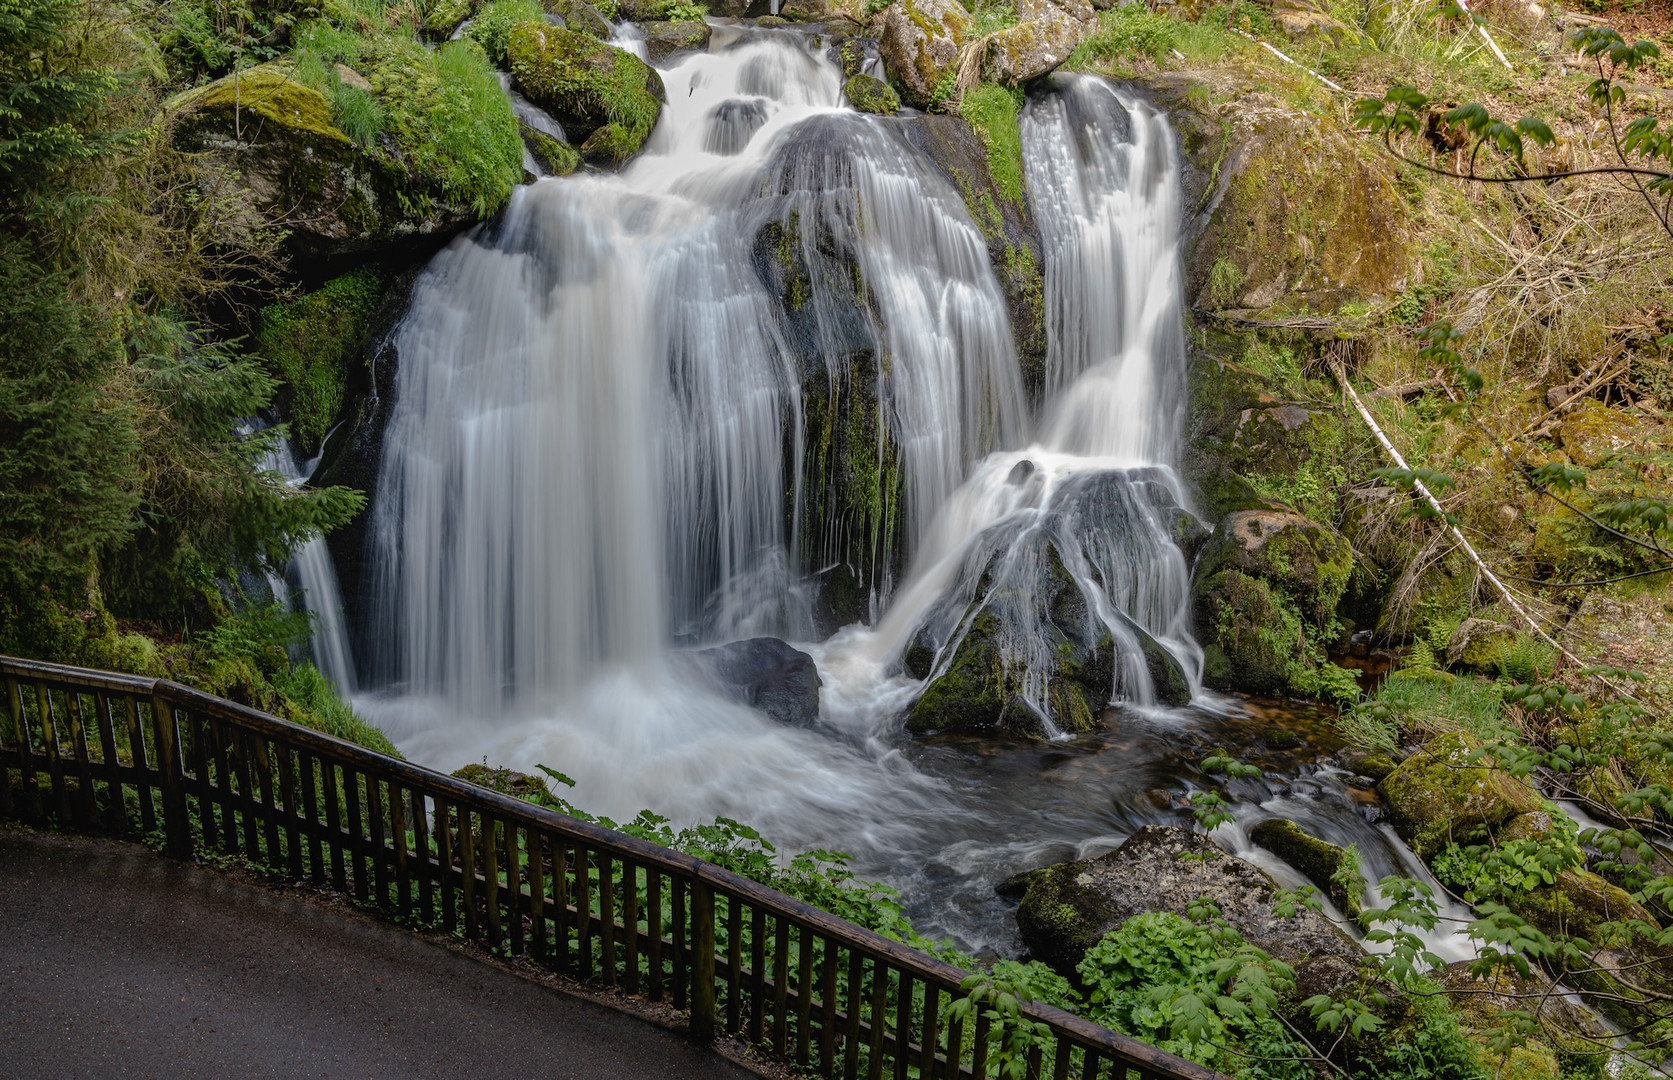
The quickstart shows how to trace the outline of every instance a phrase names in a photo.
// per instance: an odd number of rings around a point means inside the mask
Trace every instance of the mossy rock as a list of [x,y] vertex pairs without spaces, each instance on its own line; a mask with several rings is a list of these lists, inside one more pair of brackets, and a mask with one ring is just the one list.
[[1357,881],[1346,886],[1334,880],[1347,858],[1345,849],[1311,835],[1295,822],[1279,818],[1261,822],[1252,828],[1249,834],[1252,841],[1281,858],[1298,871],[1331,900],[1351,919],[1359,918],[1361,887]]
[[1238,690],[1254,694],[1277,694],[1288,684],[1290,667],[1299,655],[1303,632],[1299,613],[1264,581],[1234,569],[1227,569],[1197,582],[1193,606],[1197,619],[1199,640],[1205,644],[1204,684],[1216,689]]
[[545,0],[544,6],[547,11],[562,18],[567,29],[603,40],[608,40],[613,32],[613,25],[598,10],[584,0]]
[[1665,707],[1673,704],[1673,635],[1667,631],[1673,620],[1673,587],[1596,590],[1589,593],[1565,626],[1560,640],[1564,647],[1588,664],[1609,665],[1642,673],[1646,678],[1633,691],[1640,698]]
[[1595,400],[1585,400],[1577,405],[1563,420],[1558,432],[1565,454],[1577,465],[1596,468],[1623,454],[1636,455],[1651,453],[1673,440],[1668,425],[1636,412],[1607,406]]
[[539,22],[526,22],[512,29],[506,48],[516,89],[558,119],[572,139],[582,138],[581,155],[585,161],[618,165],[638,151],[655,126],[665,94],[659,74],[637,57],[590,36]]
[[973,26],[970,14],[954,0],[896,0],[880,14],[879,47],[886,67],[903,100],[909,104],[922,108],[929,106],[943,80],[956,72],[962,50]]
[[1481,744],[1463,733],[1449,733],[1430,740],[1377,785],[1397,830],[1421,858],[1428,860],[1440,852],[1448,842],[1463,844],[1477,842],[1516,816],[1542,810],[1544,801],[1531,785],[1494,766],[1490,759],[1477,757]]
[[425,36],[433,41],[444,41],[450,38],[467,18],[471,17],[477,7],[477,0],[437,0],[425,16],[423,26]]
[[1153,911],[1170,911],[1183,916],[1188,906],[1203,897],[1213,901],[1227,922],[1248,940],[1290,964],[1308,957],[1337,956],[1356,966],[1364,957],[1363,950],[1318,912],[1306,909],[1289,919],[1273,911],[1271,901],[1277,885],[1262,870],[1223,852],[1204,836],[1177,826],[1148,826],[1139,830],[1116,850],[1096,858],[1046,867],[1031,874],[1015,918],[1029,952],[1072,980],[1079,980],[1074,970],[1089,948],[1132,916]]
[[452,777],[549,809],[562,810],[562,804],[553,794],[542,779],[503,767],[480,764],[469,764],[453,772]]
[[1391,773],[1398,767],[1398,763],[1394,757],[1383,751],[1358,748],[1352,748],[1341,751],[1336,757],[1342,767],[1357,775],[1368,778],[1374,782],[1379,782]]
[[1461,622],[1450,638],[1446,648],[1446,659],[1449,664],[1464,666],[1478,671],[1487,672],[1497,667],[1502,647],[1515,641],[1516,634],[1507,626],[1487,619],[1469,618]]
[[1294,512],[1279,510],[1236,511],[1223,519],[1199,559],[1198,574],[1212,575],[1229,568],[1271,583],[1306,606],[1309,617],[1318,624],[1327,621],[1347,586],[1353,566],[1353,550],[1346,540],[1333,530]]
[[662,64],[671,57],[683,52],[702,51],[708,48],[712,32],[709,26],[701,21],[655,21],[643,25],[647,54],[653,64]]
[[581,153],[571,145],[525,123],[520,125],[520,134],[526,147],[539,164],[552,176],[568,176],[575,172],[581,162]]
[[351,389],[365,382],[364,358],[367,330],[380,301],[385,282],[382,273],[370,268],[363,268],[331,280],[320,289],[289,302],[264,307],[254,347],[284,384],[277,403],[304,458],[316,456],[328,431],[342,413]]
[[901,104],[898,94],[887,83],[865,74],[855,74],[844,83],[843,94],[857,111],[879,115],[893,115],[899,111]]

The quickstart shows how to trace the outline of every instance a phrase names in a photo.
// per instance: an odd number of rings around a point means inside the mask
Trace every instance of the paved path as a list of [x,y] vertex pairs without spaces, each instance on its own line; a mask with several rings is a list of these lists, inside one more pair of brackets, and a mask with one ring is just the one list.
[[489,1077],[636,1080],[747,1080],[755,1075],[652,1024],[567,995],[383,924],[165,859],[149,851],[113,843],[0,830],[0,1078],[276,1078],[380,1078],[468,1080]]

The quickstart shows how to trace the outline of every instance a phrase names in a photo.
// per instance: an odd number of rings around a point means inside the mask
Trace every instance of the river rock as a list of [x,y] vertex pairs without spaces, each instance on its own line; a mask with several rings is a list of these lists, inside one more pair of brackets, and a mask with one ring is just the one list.
[[1351,888],[1333,880],[1342,867],[1348,853],[1343,848],[1313,836],[1289,819],[1276,818],[1258,823],[1249,832],[1251,841],[1281,858],[1298,871],[1351,918],[1358,918],[1360,909],[1358,888]]
[[904,101],[921,109],[930,105],[941,82],[955,71],[972,25],[970,15],[954,0],[897,0],[880,13],[879,46],[886,66]]
[[844,83],[843,94],[857,111],[879,115],[892,115],[898,112],[901,106],[900,98],[893,88],[883,81],[864,74],[854,74]]
[[661,64],[670,57],[682,52],[707,50],[712,32],[710,27],[702,21],[657,21],[644,24],[647,53],[652,63]]
[[1398,832],[1425,861],[1438,853],[1449,840],[1462,844],[1480,841],[1485,835],[1516,816],[1541,810],[1544,802],[1531,785],[1492,765],[1491,760],[1471,757],[1482,745],[1463,733],[1450,733],[1432,738],[1377,785]]
[[1309,608],[1315,620],[1326,620],[1345,589],[1353,563],[1352,546],[1336,531],[1293,511],[1264,509],[1234,512],[1221,521],[1199,561],[1199,574],[1211,575],[1232,568],[1275,585]]
[[463,22],[475,12],[477,5],[476,0],[438,0],[429,9],[424,18],[423,28],[425,37],[432,41],[439,42],[448,40]]
[[821,680],[812,657],[779,639],[763,637],[733,642],[684,654],[687,660],[699,667],[726,695],[783,723],[798,726],[810,726],[818,720]]
[[637,57],[590,36],[540,22],[527,22],[514,27],[508,39],[507,54],[516,89],[559,121],[573,140],[579,139],[582,159],[599,164],[619,164],[637,152],[656,124],[665,94],[660,75]]
[[1506,625],[1491,620],[1471,617],[1462,621],[1449,640],[1445,655],[1448,663],[1485,671],[1495,666],[1499,658],[1501,647],[1515,641],[1515,633]]
[[223,244],[241,246],[246,231],[283,221],[294,250],[316,258],[335,258],[388,249],[394,243],[430,238],[436,243],[479,218],[474,208],[452,202],[443,188],[381,159],[381,150],[361,148],[335,126],[331,104],[321,93],[299,83],[289,62],[275,62],[254,67],[179,95],[168,103],[176,146],[190,154],[200,190],[231,203],[217,212]]
[[580,0],[544,0],[544,6],[547,11],[562,18],[567,29],[603,40],[608,40],[613,32],[613,25],[590,4]]
[[1039,78],[1056,69],[1096,25],[1095,10],[1086,0],[1018,0],[1018,24],[987,35],[981,42],[981,72],[983,80],[1014,86]]
[[1214,902],[1229,925],[1277,958],[1292,963],[1309,957],[1336,956],[1355,966],[1364,956],[1363,950],[1319,912],[1305,909],[1290,919],[1272,912],[1271,899],[1278,886],[1260,869],[1219,849],[1205,835],[1177,826],[1145,826],[1114,851],[1092,859],[1046,867],[1032,875],[1017,913],[1018,927],[1031,954],[1071,979],[1086,951],[1129,918],[1150,911],[1169,911],[1183,916],[1191,903],[1204,898]]

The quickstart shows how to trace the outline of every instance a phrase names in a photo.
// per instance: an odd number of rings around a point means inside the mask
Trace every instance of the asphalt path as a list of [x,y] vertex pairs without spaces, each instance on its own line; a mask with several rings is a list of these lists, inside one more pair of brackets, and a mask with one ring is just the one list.
[[570,995],[366,917],[117,843],[0,829],[0,1078],[64,1078],[379,1078],[473,1080],[489,1077],[634,1080],[749,1080],[757,1075],[655,1024]]

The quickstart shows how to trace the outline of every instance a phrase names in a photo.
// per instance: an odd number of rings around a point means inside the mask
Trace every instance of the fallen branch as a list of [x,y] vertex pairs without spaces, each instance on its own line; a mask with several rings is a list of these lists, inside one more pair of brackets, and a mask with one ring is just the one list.
[[1508,69],[1513,69],[1512,65],[1485,27],[1484,23],[1477,21],[1467,5],[1467,0],[1456,0],[1457,5],[1461,11],[1471,18],[1473,24],[1480,35],[1500,62]]
[[1442,387],[1444,383],[1440,377],[1432,377],[1427,379],[1381,387],[1365,396],[1370,399],[1374,400],[1382,398],[1401,398],[1428,390]]
[[1328,87],[1340,93],[1348,93],[1344,88],[1316,71],[1307,67],[1268,43],[1243,30],[1233,27],[1234,32],[1259,45],[1273,55],[1283,61],[1301,69]]

